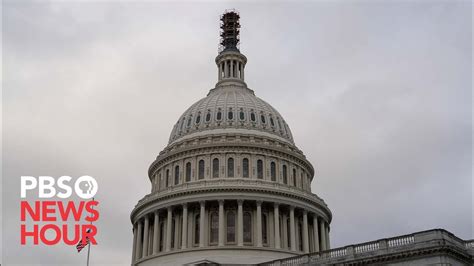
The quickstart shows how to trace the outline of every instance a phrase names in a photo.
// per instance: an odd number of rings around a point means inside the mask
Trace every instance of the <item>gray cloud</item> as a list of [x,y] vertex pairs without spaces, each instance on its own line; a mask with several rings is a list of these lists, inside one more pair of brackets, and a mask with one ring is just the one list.
[[80,176],[85,174],[97,177],[100,187],[100,245],[93,247],[91,258],[94,265],[129,265],[132,240],[129,214],[135,203],[150,190],[147,174],[148,166],[166,144],[173,125],[184,110],[207,93],[216,81],[214,59],[217,53],[219,15],[227,8],[234,7],[241,13],[243,26],[241,50],[249,59],[246,76],[247,82],[257,95],[277,108],[289,124],[299,148],[303,150],[317,170],[312,190],[325,199],[334,213],[331,229],[332,245],[338,246],[437,227],[445,228],[465,239],[473,238],[472,207],[472,178],[471,5],[467,2],[355,2],[243,3],[172,3],[8,2],[3,7],[3,122],[2,239],[3,263],[7,265],[83,265],[86,253],[76,254],[74,247],[20,247],[18,230],[19,177],[23,175]]

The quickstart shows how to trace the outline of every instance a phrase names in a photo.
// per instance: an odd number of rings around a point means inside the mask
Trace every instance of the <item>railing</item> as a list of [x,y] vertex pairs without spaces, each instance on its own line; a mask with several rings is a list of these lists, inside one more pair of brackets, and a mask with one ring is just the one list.
[[411,244],[415,242],[415,239],[413,235],[409,235],[407,236],[403,236],[390,239],[387,241],[388,247],[394,247],[406,245]]
[[468,249],[474,249],[474,240],[467,240],[469,241],[465,241],[465,247]]
[[354,252],[357,253],[362,253],[374,251],[379,249],[379,245],[378,241],[374,241],[372,242],[361,244],[354,246]]
[[346,248],[338,248],[334,249],[328,250],[329,252],[328,253],[330,258],[334,258],[344,256],[348,253],[347,252]]
[[[386,239],[382,239],[374,241],[317,252],[307,254],[268,262],[259,265],[271,266],[284,265],[302,265],[311,262],[311,265],[330,264],[337,260],[337,263],[341,263],[341,261],[354,259],[355,256],[363,256],[370,252],[376,252],[378,256],[388,254],[392,252],[399,252],[401,248],[412,249],[420,245],[426,244],[437,245],[441,245],[440,243],[447,245],[451,243],[462,243],[466,250],[470,250],[474,251],[474,240],[462,240],[445,230],[441,229],[434,229],[431,230],[419,232],[408,235],[404,235]],[[437,241],[437,240],[450,239],[454,241]]]

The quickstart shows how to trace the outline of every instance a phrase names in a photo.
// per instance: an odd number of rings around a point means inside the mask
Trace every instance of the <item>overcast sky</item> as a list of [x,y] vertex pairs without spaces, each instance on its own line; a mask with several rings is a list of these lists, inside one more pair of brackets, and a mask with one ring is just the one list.
[[84,265],[86,252],[77,254],[73,246],[19,246],[19,176],[25,175],[73,176],[91,175],[99,181],[100,218],[98,244],[91,249],[91,265],[130,265],[132,237],[129,215],[136,202],[151,190],[146,169],[166,144],[173,125],[185,109],[202,97],[215,85],[217,77],[214,59],[217,54],[220,15],[226,8],[236,8],[241,14],[241,50],[248,58],[246,81],[259,97],[273,105],[284,117],[292,130],[296,143],[315,167],[316,176],[312,184],[313,192],[325,199],[333,213],[331,228],[331,245],[335,247],[434,228],[444,228],[464,239],[473,238],[472,125],[472,24],[471,20],[472,4],[468,1],[354,1],[281,3],[209,2],[172,4],[163,2],[54,2],[3,1],[3,185],[3,264]]

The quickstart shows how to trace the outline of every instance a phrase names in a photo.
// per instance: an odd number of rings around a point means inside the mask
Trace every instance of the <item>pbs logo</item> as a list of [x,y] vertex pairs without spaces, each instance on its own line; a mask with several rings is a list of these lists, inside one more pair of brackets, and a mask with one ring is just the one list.
[[73,187],[76,195],[83,199],[89,199],[95,196],[98,190],[98,184],[94,177],[88,176],[82,176],[76,179],[72,188],[71,183],[72,178],[69,176],[62,176],[57,179],[49,176],[39,176],[38,178],[30,176],[21,176],[21,198],[25,198],[27,191],[37,190],[39,198],[51,198],[55,196],[62,198],[69,198],[72,194]]

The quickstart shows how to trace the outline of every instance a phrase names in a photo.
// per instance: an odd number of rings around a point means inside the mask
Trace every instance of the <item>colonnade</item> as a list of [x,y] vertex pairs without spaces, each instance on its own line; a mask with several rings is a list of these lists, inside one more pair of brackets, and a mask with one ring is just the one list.
[[157,210],[142,217],[135,222],[133,229],[134,236],[133,245],[133,256],[132,261],[166,252],[190,249],[229,246],[248,246],[253,247],[286,250],[298,253],[307,253],[330,249],[329,234],[329,225],[324,219],[316,214],[301,208],[284,204],[251,200],[218,200],[216,201],[206,201],[192,202]]
[[241,60],[231,59],[227,59],[222,61],[218,64],[218,81],[220,81],[224,78],[237,78],[243,80],[244,80],[244,70],[245,64]]

